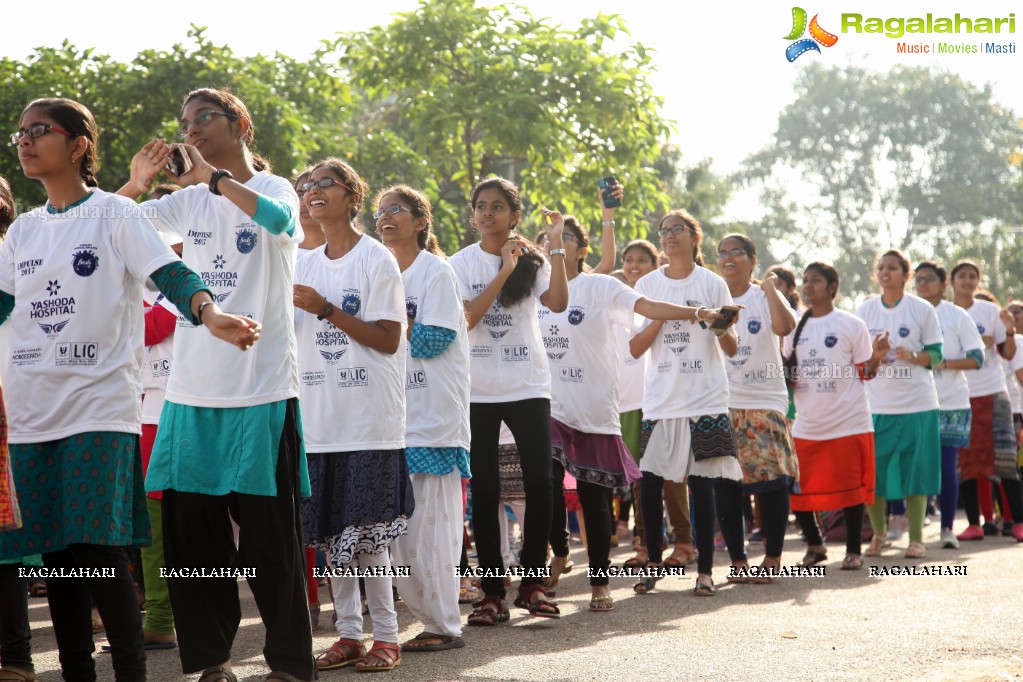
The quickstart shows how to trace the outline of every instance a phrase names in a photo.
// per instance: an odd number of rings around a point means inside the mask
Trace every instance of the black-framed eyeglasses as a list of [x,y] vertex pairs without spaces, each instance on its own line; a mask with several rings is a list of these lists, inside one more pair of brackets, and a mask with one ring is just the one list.
[[684,224],[679,224],[671,227],[661,227],[658,231],[659,236],[662,238],[666,238],[670,234],[676,236],[680,235],[687,228]]
[[744,248],[736,247],[731,249],[725,250],[719,250],[717,254],[719,259],[722,259],[726,257],[738,258],[747,254]]
[[39,123],[31,125],[27,128],[20,129],[10,135],[11,146],[16,146],[20,143],[21,139],[27,136],[32,140],[36,139],[50,132],[54,132],[73,139],[77,136],[63,129],[53,125],[45,123]]
[[325,177],[318,180],[311,180],[304,183],[298,189],[303,193],[310,191],[315,187],[326,188],[337,185],[344,188],[350,192],[355,193],[348,185],[333,178]]
[[393,204],[389,206],[380,208],[372,213],[372,216],[374,220],[378,221],[386,215],[390,215],[395,216],[399,214],[403,211],[408,211],[411,215],[413,212],[411,208],[398,204]]
[[212,111],[206,111],[198,115],[190,122],[182,121],[179,128],[178,134],[181,139],[185,139],[192,126],[196,125],[202,127],[209,123],[215,116],[223,116],[233,121],[238,117],[235,114],[210,110]]

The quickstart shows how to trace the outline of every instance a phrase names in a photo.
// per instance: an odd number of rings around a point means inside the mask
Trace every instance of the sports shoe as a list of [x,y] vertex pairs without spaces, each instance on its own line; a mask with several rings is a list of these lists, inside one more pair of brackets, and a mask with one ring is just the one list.
[[983,540],[985,536],[985,532],[981,527],[970,525],[966,530],[956,536],[958,540],[963,541]]
[[892,517],[886,539],[888,544],[900,541],[905,533],[908,529],[908,518],[904,515],[896,515]]
[[954,533],[951,529],[944,529],[941,533],[941,547],[947,549],[960,549],[960,544]]
[[995,522],[986,521],[983,525],[982,529],[985,536],[993,536],[998,534],[998,527]]
[[1015,526],[1018,525],[1011,521],[1004,521],[1001,531],[1001,535],[1005,537],[1015,537]]
[[926,548],[921,542],[911,542],[908,547],[905,553],[905,558],[924,558],[926,555]]
[[762,542],[764,539],[763,531],[759,528],[754,528],[752,532],[749,537],[749,542]]

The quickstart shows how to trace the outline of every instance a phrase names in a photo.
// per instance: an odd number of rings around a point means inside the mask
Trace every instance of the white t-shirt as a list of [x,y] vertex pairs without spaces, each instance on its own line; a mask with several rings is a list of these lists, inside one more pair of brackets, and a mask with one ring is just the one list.
[[[836,309],[822,317],[810,317],[799,334],[797,358],[797,380],[794,391],[794,400],[797,412],[791,431],[794,437],[815,440],[830,440],[856,434],[873,432],[873,424],[864,381],[860,379],[855,365],[869,361],[872,355],[872,344],[866,324],[859,318],[847,312]],[[785,338],[783,354],[787,358],[792,350],[794,334]]]
[[[945,360],[957,360],[965,358],[968,350],[983,351],[984,345],[973,319],[961,308],[947,301],[940,301],[935,309],[942,330],[943,340],[942,352]],[[947,369],[933,371],[940,409],[945,410],[961,410],[970,408],[970,394],[967,376],[977,370],[956,370]]]
[[550,365],[552,387],[551,416],[561,422],[584,433],[621,435],[617,390],[619,382],[620,359],[614,328],[617,323],[631,323],[636,303],[642,296],[616,279],[607,275],[581,273],[569,282],[569,306],[564,312],[554,313],[541,306],[542,319],[540,329]]
[[46,442],[89,431],[141,433],[140,402],[144,334],[142,301],[143,284],[154,271],[178,259],[134,202],[98,189],[83,203],[61,214],[49,214],[44,206],[23,214],[13,223],[0,247],[0,288],[17,299],[10,326],[9,351],[5,388],[10,443]]
[[469,423],[469,357],[465,313],[454,272],[444,259],[422,250],[414,261],[402,274],[406,313],[414,322],[456,331],[455,340],[438,356],[429,359],[413,357],[410,348],[406,359],[406,424],[405,447],[470,448]]
[[206,185],[194,185],[159,199],[141,205],[159,229],[179,234],[183,239],[183,262],[199,274],[224,311],[260,321],[262,329],[259,341],[245,352],[212,336],[207,330],[187,325],[175,331],[175,369],[168,384],[167,399],[185,405],[222,408],[251,406],[284,400],[299,395],[293,319],[293,279],[297,247],[303,236],[297,217],[299,209],[297,195],[288,180],[261,171],[244,184],[247,188],[292,206],[296,218],[294,235],[273,235],[226,198],[212,194]]
[[970,397],[982,397],[1008,391],[998,352],[997,345],[1006,342],[1006,329],[1000,318],[1000,310],[998,306],[987,301],[976,299],[966,311],[974,321],[980,336],[993,336],[995,343],[984,351],[984,364],[980,369],[966,372]]
[[[141,416],[143,424],[158,424],[165,399],[166,389],[171,373],[173,358],[174,334],[172,333],[157,344],[145,347],[145,353],[142,365],[142,387],[143,396]],[[187,322],[174,305],[161,294],[152,301],[152,306],[162,308],[176,316],[179,324]]]
[[1012,406],[1012,413],[1017,414],[1023,412],[1023,401],[1021,401],[1021,392],[1020,385],[1015,375],[1015,371],[1023,367],[1023,335],[1014,334],[1017,350],[1011,361],[998,356],[1003,369],[1007,386],[1007,391],[1009,395]]
[[[720,348],[717,336],[711,330],[701,328],[698,323],[687,321],[665,321],[650,348],[645,383],[643,410],[645,419],[656,420],[726,413],[728,409],[729,391],[723,352]],[[723,278],[698,265],[689,276],[683,279],[672,279],[666,276],[663,267],[642,277],[636,284],[636,291],[646,298],[688,306],[703,306],[715,308],[734,303]]]
[[[539,330],[537,309],[539,299],[549,288],[551,272],[550,264],[546,260],[537,273],[532,293],[510,308],[503,307],[497,300],[474,328],[469,330],[471,401],[485,403],[508,402],[534,398],[551,398],[551,385],[548,361]],[[454,254],[448,261],[457,276],[461,298],[465,301],[472,300],[491,283],[500,271],[502,260],[500,256],[486,253],[477,242]]]
[[631,339],[642,327],[644,320],[640,315],[634,314],[628,325],[614,324],[614,331],[621,364],[619,377],[618,406],[619,414],[641,409],[643,405],[643,400],[645,376],[648,354],[644,353],[639,359],[632,356],[629,349],[629,343]]
[[334,261],[325,257],[325,244],[301,259],[296,274],[296,283],[314,288],[336,307],[364,321],[391,320],[402,324],[402,343],[395,355],[379,352],[351,340],[346,333],[325,319],[296,308],[295,313],[301,386],[303,428],[308,452],[325,453],[399,449],[404,447],[405,417],[406,314],[401,272],[390,249],[365,234],[352,250]]
[[734,357],[725,359],[729,382],[729,407],[739,409],[775,410],[786,414],[788,407],[788,395],[784,378],[780,372],[768,370],[772,367],[777,368],[782,366],[781,353],[781,339],[773,333],[771,313],[767,296],[759,286],[751,285],[745,293],[735,299],[735,303],[744,306],[740,311],[734,328],[738,337],[738,351]]
[[926,345],[942,343],[942,331],[933,305],[917,296],[906,294],[894,308],[885,307],[880,295],[862,303],[856,313],[867,325],[871,339],[887,331],[891,348],[886,361],[879,367],[877,376],[867,383],[867,393],[872,413],[893,415],[914,413],[938,409],[939,403],[931,370],[916,364],[895,359],[895,349],[900,347],[920,353]]

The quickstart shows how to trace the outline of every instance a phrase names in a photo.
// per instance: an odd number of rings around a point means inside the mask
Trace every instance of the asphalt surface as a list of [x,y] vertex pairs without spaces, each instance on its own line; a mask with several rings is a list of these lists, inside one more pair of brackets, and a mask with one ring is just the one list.
[[[839,571],[845,547],[831,543],[825,576],[781,578],[769,585],[725,584],[727,553],[716,552],[715,580],[720,590],[706,599],[694,596],[695,565],[682,577],[664,578],[651,595],[634,595],[631,578],[613,577],[614,612],[590,613],[584,548],[572,547],[576,567],[558,586],[561,620],[536,619],[513,607],[511,622],[488,628],[465,628],[465,649],[404,655],[400,668],[374,676],[402,680],[474,680],[715,680],[1023,680],[1023,545],[1002,536],[964,544],[960,550],[938,549],[938,523],[925,527],[926,560],[905,559],[906,538],[878,558],[866,558],[863,571]],[[262,681],[269,672],[261,655],[264,632],[249,591],[242,580],[243,620],[234,648],[234,669],[240,680]],[[34,655],[40,682],[60,681],[56,648],[45,599],[30,599]],[[177,651],[148,652],[149,680],[195,680],[199,675],[182,676]],[[964,575],[870,575],[869,566],[947,566]],[[334,641],[327,589],[320,588],[324,611],[313,644],[318,654]],[[400,640],[410,639],[422,630],[399,601]],[[804,552],[797,533],[789,532],[782,565],[796,564]],[[114,680],[109,655],[96,654],[99,680]],[[321,673],[320,680],[364,678],[347,668]],[[749,546],[751,564],[759,564],[764,548],[758,542]],[[612,560],[620,562],[633,554],[627,547],[613,550]],[[98,634],[97,648],[106,641]]]

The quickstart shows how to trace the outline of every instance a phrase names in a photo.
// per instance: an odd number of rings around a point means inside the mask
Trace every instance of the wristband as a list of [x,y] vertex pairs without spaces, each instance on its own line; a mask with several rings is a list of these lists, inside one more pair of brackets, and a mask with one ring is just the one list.
[[317,315],[317,319],[321,321],[333,314],[335,308],[333,304],[328,301],[325,305],[321,308],[320,315]]
[[197,308],[196,315],[199,322],[200,326],[203,324],[202,320],[202,316],[205,308],[213,304],[213,301],[209,300],[200,303]]
[[550,256],[559,255],[566,256],[566,249],[562,248],[557,248],[553,249],[550,249],[549,254]]
[[613,226],[617,225],[616,224],[615,220],[602,220],[601,224],[605,227]]
[[211,193],[218,196],[222,195],[217,186],[220,180],[225,177],[233,180],[233,176],[229,171],[222,169],[217,169],[212,174],[209,183],[209,189]]

